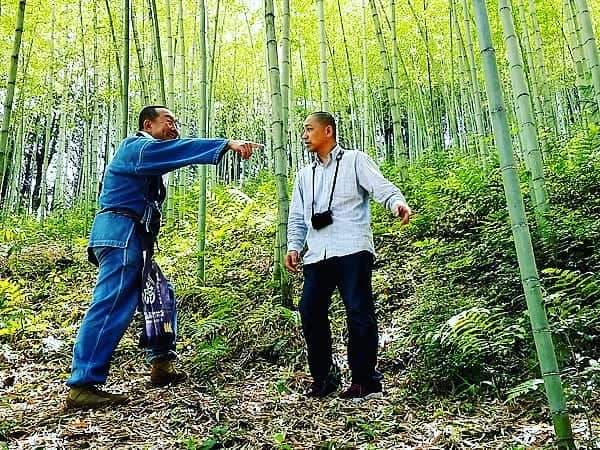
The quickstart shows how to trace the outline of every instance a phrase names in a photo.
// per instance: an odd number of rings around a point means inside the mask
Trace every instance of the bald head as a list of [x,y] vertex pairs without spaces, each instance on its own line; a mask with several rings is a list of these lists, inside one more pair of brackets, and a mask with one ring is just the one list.
[[174,114],[167,108],[161,105],[154,106],[147,106],[142,109],[139,115],[138,124],[139,130],[143,131],[160,140],[175,139],[179,137],[179,132]]
[[314,112],[309,115],[307,119],[310,118],[325,127],[330,126],[332,131],[332,135],[335,140],[337,134],[335,118],[330,113],[322,111],[317,111],[319,112]]
[[336,126],[335,121],[332,115],[326,112],[316,112],[309,115],[304,121],[302,138],[305,145],[309,151],[317,153],[322,160],[326,158],[328,154],[336,145]]

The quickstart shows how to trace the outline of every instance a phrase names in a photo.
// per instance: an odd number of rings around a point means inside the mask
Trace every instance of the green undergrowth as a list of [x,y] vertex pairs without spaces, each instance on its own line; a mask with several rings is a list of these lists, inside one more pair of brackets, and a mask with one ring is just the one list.
[[[402,391],[418,400],[438,396],[496,397],[502,400],[539,401],[541,393],[537,362],[516,257],[498,163],[492,159],[484,171],[476,158],[452,152],[429,152],[410,171],[409,180],[402,182],[395,167],[384,165],[383,172],[402,188],[415,214],[410,226],[404,227],[379,205],[373,204],[373,227],[378,255],[373,278],[381,332],[380,367],[389,375],[403,375]],[[193,371],[220,382],[237,376],[259,361],[306,371],[302,337],[297,312],[283,308],[272,280],[273,251],[276,217],[276,185],[273,177],[263,173],[242,187],[213,186],[208,199],[206,266],[206,282],[203,286],[197,279],[197,190],[174,196],[174,216],[162,229],[158,261],[177,288],[181,345],[193,351]],[[600,236],[600,136],[595,128],[578,131],[568,142],[549,142],[545,150],[545,168],[551,206],[550,229],[543,237],[535,230],[524,169],[520,172],[536,256],[557,353],[570,400],[583,408],[599,408],[595,394],[600,382],[600,311],[599,298]],[[55,334],[71,343],[93,287],[95,270],[85,259],[85,235],[91,222],[85,208],[53,215],[44,225],[28,217],[6,218],[0,229],[0,343],[14,345]],[[343,335],[345,323],[339,302],[334,302],[334,335]],[[294,303],[298,301],[301,276],[293,278]]]

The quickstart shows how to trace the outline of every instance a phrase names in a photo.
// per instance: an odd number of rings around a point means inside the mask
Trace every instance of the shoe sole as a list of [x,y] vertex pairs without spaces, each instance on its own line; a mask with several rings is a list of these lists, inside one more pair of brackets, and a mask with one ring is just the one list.
[[175,379],[166,381],[159,380],[161,381],[156,381],[150,380],[149,382],[151,386],[156,387],[164,387],[170,385],[177,385],[183,383],[187,380],[187,377],[183,377]]
[[110,400],[106,402],[102,403],[92,404],[82,404],[75,401],[67,397],[66,401],[66,405],[68,409],[99,409],[104,408],[109,406],[113,406],[125,404],[129,401],[127,400]]
[[360,403],[368,400],[375,399],[379,399],[383,398],[383,393],[381,392],[377,392],[373,393],[370,393],[363,397],[357,397],[349,399],[350,400],[354,403]]

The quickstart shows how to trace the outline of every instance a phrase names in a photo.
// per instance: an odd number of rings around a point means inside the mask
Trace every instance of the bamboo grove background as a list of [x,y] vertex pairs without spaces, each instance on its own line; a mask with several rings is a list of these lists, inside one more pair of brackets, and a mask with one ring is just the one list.
[[[137,112],[145,104],[166,104],[180,116],[183,135],[240,137],[268,143],[266,153],[243,165],[231,158],[213,175],[226,182],[240,182],[264,168],[275,168],[278,145],[283,145],[285,173],[292,174],[307,159],[299,140],[301,122],[310,110],[330,110],[340,119],[340,141],[348,147],[365,149],[401,166],[417,159],[428,148],[458,147],[479,157],[485,167],[493,142],[472,12],[468,1],[441,2],[388,1],[342,2],[283,2],[273,5],[274,58],[269,53],[268,19],[260,2],[159,0],[131,1],[128,22],[123,20],[124,3],[83,1],[75,2],[0,2],[0,42],[3,119],[0,149],[2,165],[2,200],[5,211],[24,211],[44,217],[49,211],[95,200],[103,170],[122,136],[135,131]],[[590,119],[583,111],[596,112],[600,103],[600,80],[596,42],[591,20],[597,1],[538,2],[522,0],[487,4],[511,126],[531,124],[542,152],[545,141],[567,135],[573,125]],[[198,171],[184,170],[172,177],[171,184],[185,190]],[[13,58],[18,7],[25,9],[18,59]],[[281,106],[271,101],[274,66],[279,74]],[[282,144],[273,129],[271,104],[277,105],[277,122],[283,122]],[[512,132],[518,156],[529,152],[527,140]],[[515,29],[503,32],[502,17],[511,17]],[[510,79],[518,67],[524,68],[519,80]],[[123,41],[124,23],[128,24],[130,39]],[[531,111],[525,119],[519,114],[528,104]],[[13,76],[15,97],[9,94]],[[128,115],[122,113],[126,98]],[[526,90],[529,101],[521,104]],[[170,204],[169,217],[177,209]]]
[[461,152],[477,162],[485,174],[500,166],[521,276],[542,373],[559,445],[571,449],[573,440],[546,316],[517,167],[524,166],[527,175],[526,200],[532,207],[534,228],[547,248],[552,249],[555,237],[548,220],[550,209],[544,174],[544,158],[570,139],[578,128],[596,129],[600,114],[600,61],[594,23],[599,1],[585,0],[544,1],[504,0],[493,2],[461,0],[418,2],[412,0],[308,1],[147,0],[48,2],[0,1],[0,67],[8,68],[0,74],[3,110],[0,134],[0,197],[3,215],[27,214],[43,220],[51,213],[75,208],[90,222],[104,171],[121,139],[136,130],[137,112],[146,104],[165,104],[180,117],[182,135],[241,138],[266,143],[266,150],[245,163],[230,154],[218,168],[187,168],[170,175],[166,219],[171,224],[182,217],[176,202],[198,183],[198,279],[204,283],[204,266],[207,184],[244,183],[267,170],[275,175],[278,204],[273,275],[284,305],[290,306],[289,283],[281,266],[284,257],[289,184],[296,170],[309,160],[300,143],[301,123],[312,110],[330,110],[338,119],[341,145],[366,150],[380,162],[396,166],[401,183],[408,175],[408,167],[432,151]]
[[[241,182],[265,169],[275,171],[278,181],[278,235],[275,247],[275,277],[278,281],[285,247],[288,179],[308,158],[299,141],[302,119],[313,110],[329,110],[338,118],[342,145],[372,152],[378,160],[396,164],[403,172],[428,149],[458,149],[479,159],[484,170],[494,152],[491,114],[485,97],[484,76],[476,35],[478,23],[468,0],[422,2],[389,0],[293,2],[154,0],[43,2],[24,1],[0,3],[2,74],[2,127],[0,131],[1,198],[4,213],[23,212],[43,218],[51,211],[77,206],[87,218],[92,216],[103,172],[121,138],[135,130],[137,113],[144,104],[166,104],[179,115],[183,136],[221,136],[251,139],[268,144],[265,153],[244,164],[230,156],[216,171],[210,171],[208,182]],[[545,144],[568,137],[572,127],[594,120],[600,105],[600,65],[592,15],[597,1],[575,0],[541,2],[520,0],[485,4],[490,17],[492,43],[498,50],[500,77],[517,157],[524,161],[531,178],[531,199],[535,206],[537,226],[543,231],[548,210],[542,163]],[[178,212],[174,194],[184,195],[193,182],[200,180],[198,274],[203,281],[203,264],[207,167],[185,169],[169,176],[170,193],[166,208],[167,220],[172,221]]]

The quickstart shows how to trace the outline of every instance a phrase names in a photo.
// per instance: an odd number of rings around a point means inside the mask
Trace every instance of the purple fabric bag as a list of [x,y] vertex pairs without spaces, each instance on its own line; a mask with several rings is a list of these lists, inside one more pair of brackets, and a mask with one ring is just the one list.
[[173,317],[175,305],[175,300],[174,289],[162,272],[159,266],[149,252],[144,251],[144,263],[142,273],[142,291],[138,309],[142,312],[144,325],[139,344],[140,348],[152,348],[169,347],[175,345],[175,331],[173,328]]

